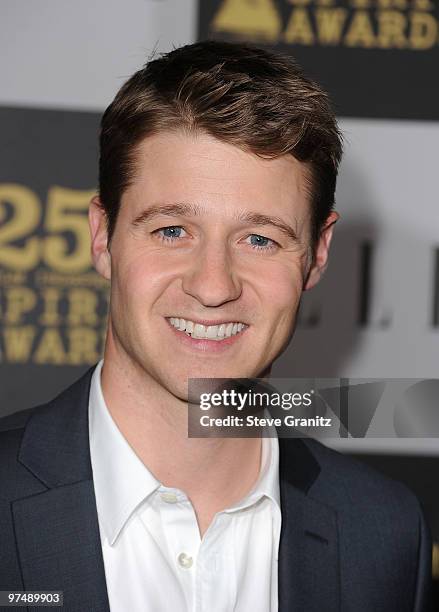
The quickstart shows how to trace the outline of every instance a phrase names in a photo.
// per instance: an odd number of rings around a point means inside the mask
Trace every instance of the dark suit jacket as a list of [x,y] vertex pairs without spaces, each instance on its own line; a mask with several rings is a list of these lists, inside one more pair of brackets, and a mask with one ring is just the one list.
[[[379,475],[370,469],[311,440],[280,440],[280,478],[282,513],[282,527],[279,557],[279,612],[422,612],[429,609],[431,560],[431,544],[429,534],[417,500],[403,485]],[[91,469],[88,433],[88,404],[92,370],[50,403],[3,418],[0,422],[0,590],[62,590],[64,594],[64,612],[108,612],[109,608]]]

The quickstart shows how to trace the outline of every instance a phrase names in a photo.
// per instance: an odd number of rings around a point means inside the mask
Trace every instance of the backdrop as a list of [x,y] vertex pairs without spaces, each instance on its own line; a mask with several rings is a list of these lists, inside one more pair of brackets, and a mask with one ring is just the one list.
[[[51,398],[100,358],[103,346],[108,287],[91,269],[86,211],[97,182],[97,134],[100,115],[122,83],[154,53],[202,38],[212,37],[230,40],[247,40],[294,54],[306,70],[331,92],[345,137],[345,151],[337,191],[337,206],[342,218],[337,226],[329,269],[321,285],[304,297],[295,338],[272,372],[275,377],[306,376],[357,378],[436,378],[439,359],[439,221],[437,193],[439,118],[439,87],[437,77],[439,54],[439,6],[431,0],[169,0],[38,0],[1,0],[0,15],[0,413],[7,414]],[[412,486],[425,504],[435,535],[439,538],[439,499],[436,493],[437,439],[416,437],[409,440],[377,438],[337,441],[336,447],[355,453]]]

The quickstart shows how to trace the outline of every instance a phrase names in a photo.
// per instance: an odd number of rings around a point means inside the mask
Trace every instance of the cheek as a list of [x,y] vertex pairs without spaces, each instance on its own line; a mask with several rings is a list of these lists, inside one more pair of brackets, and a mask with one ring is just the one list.
[[286,264],[278,266],[274,266],[264,271],[260,270],[258,277],[258,284],[260,295],[264,297],[268,310],[278,314],[285,312],[290,312],[294,313],[301,296],[303,285],[303,278],[302,267],[297,263],[290,262]]
[[119,263],[113,268],[112,279],[112,283],[119,298],[130,306],[140,300],[145,307],[155,299],[173,279],[176,273],[175,262],[170,261],[165,257],[159,253],[144,253],[139,252],[114,259]]

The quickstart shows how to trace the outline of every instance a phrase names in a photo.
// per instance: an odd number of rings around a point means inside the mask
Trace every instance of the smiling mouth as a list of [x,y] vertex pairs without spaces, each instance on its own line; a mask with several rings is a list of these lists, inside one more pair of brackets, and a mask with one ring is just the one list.
[[210,325],[205,325],[189,320],[181,318],[169,317],[167,319],[172,326],[176,329],[195,339],[203,339],[219,341],[232,337],[240,333],[249,326],[241,322],[227,322]]

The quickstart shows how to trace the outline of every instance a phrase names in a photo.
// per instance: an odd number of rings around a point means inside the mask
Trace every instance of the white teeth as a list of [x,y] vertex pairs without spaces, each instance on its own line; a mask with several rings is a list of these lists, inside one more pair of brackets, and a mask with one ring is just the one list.
[[225,337],[230,337],[232,334],[233,327],[233,323],[228,323],[225,332]]
[[218,329],[218,325],[214,325],[212,326],[208,326],[207,329],[207,338],[212,339],[216,338],[217,336]]
[[237,322],[226,323],[207,326],[188,320],[181,318],[170,317],[169,320],[172,326],[181,331],[185,331],[187,335],[190,335],[194,338],[200,339],[221,340],[237,334],[247,327],[245,324]]
[[205,336],[205,326],[200,324],[195,324],[193,333],[193,337],[198,338],[204,338]]

